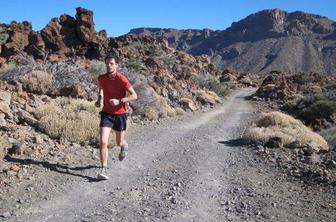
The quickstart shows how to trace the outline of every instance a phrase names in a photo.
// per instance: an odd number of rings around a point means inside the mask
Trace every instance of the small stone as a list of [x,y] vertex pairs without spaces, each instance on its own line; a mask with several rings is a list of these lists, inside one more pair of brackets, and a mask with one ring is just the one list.
[[176,204],[177,202],[176,198],[173,197],[170,199],[171,203]]
[[326,164],[329,169],[334,168],[336,168],[336,161],[332,160],[329,160],[329,162],[328,160]]
[[11,216],[10,212],[3,212],[5,213],[0,213],[0,217],[7,218]]
[[11,170],[15,172],[19,172],[21,168],[19,166],[15,165],[14,165],[10,167]]

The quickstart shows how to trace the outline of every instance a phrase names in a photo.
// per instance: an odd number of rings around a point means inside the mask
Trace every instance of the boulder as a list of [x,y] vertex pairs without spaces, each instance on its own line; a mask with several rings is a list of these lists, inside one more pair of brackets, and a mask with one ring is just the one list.
[[1,53],[2,57],[8,58],[14,55],[15,55],[21,51],[24,51],[29,44],[29,35],[32,30],[32,26],[30,22],[25,21],[21,23],[16,23],[18,22],[13,21],[7,29],[6,32],[8,34],[8,38],[6,43],[2,45],[3,49]]
[[76,14],[77,24],[76,28],[78,37],[83,43],[87,43],[93,41],[94,33],[95,31],[93,19],[93,12],[89,10],[79,7],[77,8],[76,9],[77,13]]

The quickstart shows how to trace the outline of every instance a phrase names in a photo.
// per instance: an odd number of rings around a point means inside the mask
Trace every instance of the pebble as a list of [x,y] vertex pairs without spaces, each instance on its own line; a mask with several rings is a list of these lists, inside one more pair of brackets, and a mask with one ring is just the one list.
[[170,203],[176,204],[177,202],[176,198],[172,197],[170,201],[172,202]]
[[5,213],[1,213],[0,216],[0,217],[7,218],[11,216],[10,212],[3,212]]

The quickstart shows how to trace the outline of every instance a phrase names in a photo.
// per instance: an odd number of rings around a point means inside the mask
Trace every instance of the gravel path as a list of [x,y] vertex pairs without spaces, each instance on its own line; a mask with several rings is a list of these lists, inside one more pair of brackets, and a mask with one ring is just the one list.
[[92,168],[75,171],[82,176],[70,181],[66,188],[52,194],[47,200],[37,201],[27,208],[19,210],[10,218],[0,218],[0,220],[17,221],[149,221],[336,221],[335,193],[323,187],[313,186],[307,186],[296,181],[290,181],[275,169],[267,166],[264,162],[247,149],[239,145],[239,138],[245,127],[249,125],[255,116],[255,109],[244,97],[253,93],[254,89],[243,89],[235,93],[219,107],[205,111],[145,125],[133,127],[128,133],[130,146],[128,158],[121,163],[116,160],[118,150],[114,149],[111,152],[108,172],[110,177],[109,181],[97,181],[93,179],[96,175],[98,169]]

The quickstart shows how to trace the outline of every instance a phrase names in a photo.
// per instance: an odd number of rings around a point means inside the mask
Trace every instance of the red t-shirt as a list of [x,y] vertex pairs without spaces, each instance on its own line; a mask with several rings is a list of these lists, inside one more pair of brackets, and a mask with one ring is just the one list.
[[111,99],[121,99],[125,97],[126,95],[127,89],[128,89],[132,86],[127,78],[118,72],[116,72],[116,74],[111,78],[108,77],[108,74],[103,74],[98,77],[98,82],[101,89],[102,87],[103,93],[103,111],[104,111],[111,114],[123,114],[128,112],[127,109],[127,105],[126,103],[122,103],[116,106],[112,106],[109,101]]

